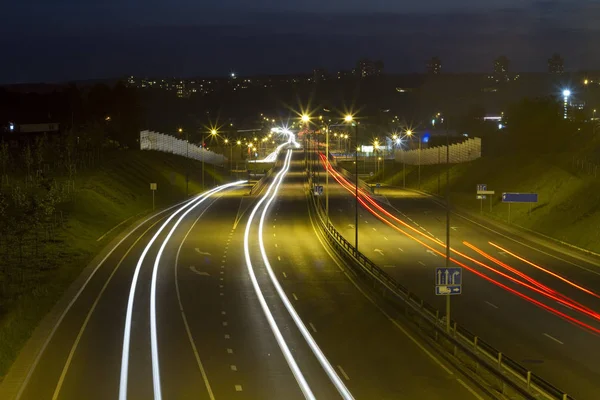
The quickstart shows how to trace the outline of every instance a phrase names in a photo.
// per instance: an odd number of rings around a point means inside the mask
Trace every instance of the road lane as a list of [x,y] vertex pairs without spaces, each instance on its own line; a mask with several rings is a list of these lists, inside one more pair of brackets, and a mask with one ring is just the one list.
[[302,168],[303,153],[298,153],[291,169],[269,214],[264,234],[267,253],[279,280],[285,291],[313,336],[352,393],[357,398],[425,398],[429,399],[442,398],[468,399],[475,397],[458,380],[455,372],[449,373],[432,359],[397,327],[353,284],[341,263],[337,264],[326,249],[315,237],[315,232],[308,210]]
[[[532,370],[577,397],[586,398],[599,390],[597,383],[600,376],[600,370],[597,366],[597,336],[562,319],[465,270],[463,295],[453,297],[453,318]],[[362,219],[371,231],[361,225],[359,244],[360,250],[400,282],[440,310],[444,309],[444,298],[434,295],[435,267],[444,266],[443,246],[438,246],[400,224],[395,224],[411,235],[427,243],[442,253],[438,255],[379,220],[361,206]],[[591,308],[598,304],[595,298],[579,291],[522,262],[515,262],[504,255],[492,251],[491,241],[515,249],[515,243],[509,244],[509,239],[454,217],[451,221],[451,247],[479,262],[492,266],[496,269],[506,271],[467,246],[463,242],[473,245],[498,259]],[[393,207],[381,205],[416,230],[445,242],[445,210],[434,204],[425,205],[425,199],[398,192],[398,196],[387,196]],[[337,213],[332,213],[332,220],[338,229],[350,241],[354,241],[354,231],[347,228],[354,210],[354,197],[333,179],[329,209],[342,209]],[[528,291],[529,296],[570,316],[575,316],[594,327],[600,326],[598,322],[558,303]],[[572,279],[593,284],[594,280],[576,274],[590,274],[583,269],[571,270],[563,266],[559,273],[566,274]],[[490,272],[480,265],[454,254],[452,255],[472,268],[498,280],[498,275]],[[538,263],[549,262],[539,259],[539,252],[520,245],[518,252]],[[508,287],[522,292],[529,290],[503,279]],[[559,340],[551,340],[548,335]]]

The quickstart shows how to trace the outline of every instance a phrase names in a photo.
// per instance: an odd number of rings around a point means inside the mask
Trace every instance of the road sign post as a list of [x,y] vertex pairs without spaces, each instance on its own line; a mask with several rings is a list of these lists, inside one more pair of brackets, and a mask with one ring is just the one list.
[[150,183],[150,189],[152,192],[152,209],[154,212],[155,208],[155,192],[157,189],[157,183]]
[[485,200],[487,195],[491,196],[490,197],[490,212],[492,212],[492,200],[494,193],[496,192],[491,190],[487,190],[487,184],[478,184],[477,187],[477,192],[476,190],[477,197],[480,201],[480,212],[482,215],[483,211],[483,200]]
[[508,203],[508,223],[511,224],[511,203],[529,203],[529,215],[531,214],[532,204],[538,202],[538,193],[520,193],[506,192],[502,194],[502,203]]
[[436,276],[436,295],[446,295],[446,328],[449,333],[450,327],[450,295],[458,295],[462,293],[462,267],[438,267],[435,272]]

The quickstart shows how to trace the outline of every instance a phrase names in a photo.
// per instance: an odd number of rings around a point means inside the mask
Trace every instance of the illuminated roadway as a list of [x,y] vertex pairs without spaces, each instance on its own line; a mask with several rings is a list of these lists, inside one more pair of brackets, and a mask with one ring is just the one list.
[[[451,215],[451,239],[452,257],[461,263],[464,271],[463,294],[452,298],[452,312],[451,317],[510,357],[576,398],[586,399],[596,398],[600,390],[600,337],[600,316],[596,312],[600,307],[600,267],[589,258],[559,251],[553,246],[547,246],[537,240],[524,239],[514,231],[509,232],[500,227],[485,228],[477,222]],[[359,213],[359,250],[404,286],[443,312],[445,305],[445,297],[434,295],[435,267],[444,267],[446,215],[444,206],[430,197],[398,188],[381,188],[377,194],[382,201],[377,205],[404,223],[399,222],[369,202],[365,201],[374,213],[361,206]],[[330,178],[330,217],[333,224],[350,242],[354,243],[355,204],[353,186],[341,177]],[[550,297],[530,289],[492,271],[486,267],[496,270],[547,293],[552,292]],[[470,271],[470,269],[506,286],[501,287]],[[532,299],[519,298],[511,289]],[[324,168],[320,173],[320,184],[324,184]],[[375,217],[373,213],[380,214],[389,224]],[[558,274],[552,276],[539,268]],[[434,237],[438,243],[424,236]],[[534,305],[531,300],[543,304]]]
[[260,198],[247,196],[249,186],[241,184],[221,188],[207,198],[196,198],[184,208],[180,205],[143,223],[126,238],[116,240],[104,250],[105,260],[86,271],[56,308],[55,318],[25,349],[0,387],[0,398],[5,399],[199,399],[332,399],[336,398],[453,399],[487,398],[473,382],[461,375],[411,333],[389,319],[322,244],[313,227],[305,199],[300,152],[288,152],[279,156],[277,174]]

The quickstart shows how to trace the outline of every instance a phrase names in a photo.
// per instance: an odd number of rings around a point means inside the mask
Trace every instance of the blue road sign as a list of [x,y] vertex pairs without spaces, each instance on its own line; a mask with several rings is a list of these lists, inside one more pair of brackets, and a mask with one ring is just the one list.
[[436,286],[436,295],[457,295],[461,294],[462,290],[462,287],[458,285],[444,285],[440,286]]
[[538,193],[502,193],[502,202],[507,203],[538,203]]
[[462,268],[458,267],[451,267],[447,268],[443,267],[437,267],[436,270],[436,295],[454,295],[461,294],[462,290]]
[[376,183],[376,188],[380,188],[381,186],[381,184],[380,183]]
[[487,184],[477,184],[477,192],[483,191],[487,191]]
[[323,193],[323,186],[321,185],[315,185],[314,188],[314,194],[317,195],[322,195]]

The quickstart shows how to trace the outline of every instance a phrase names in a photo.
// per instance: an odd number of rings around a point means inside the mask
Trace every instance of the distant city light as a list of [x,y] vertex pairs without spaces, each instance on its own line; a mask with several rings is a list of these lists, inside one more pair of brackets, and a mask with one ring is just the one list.
[[504,128],[504,125],[501,123],[498,124],[498,129],[500,129],[500,130]]
[[310,118],[307,114],[303,114],[301,117],[302,122],[309,122]]
[[9,131],[12,132],[15,130],[15,126],[14,123],[10,122],[9,125]]
[[431,121],[433,127],[434,125],[435,127],[435,119],[432,119],[432,123]]
[[569,89],[565,89],[564,91],[563,89],[563,93],[562,91],[564,97],[569,97],[571,95],[571,91]]
[[346,122],[352,122],[353,120],[353,116],[349,114],[344,117],[346,118],[344,118]]
[[236,79],[236,74],[235,72],[231,72],[230,75],[230,76],[232,79]]

